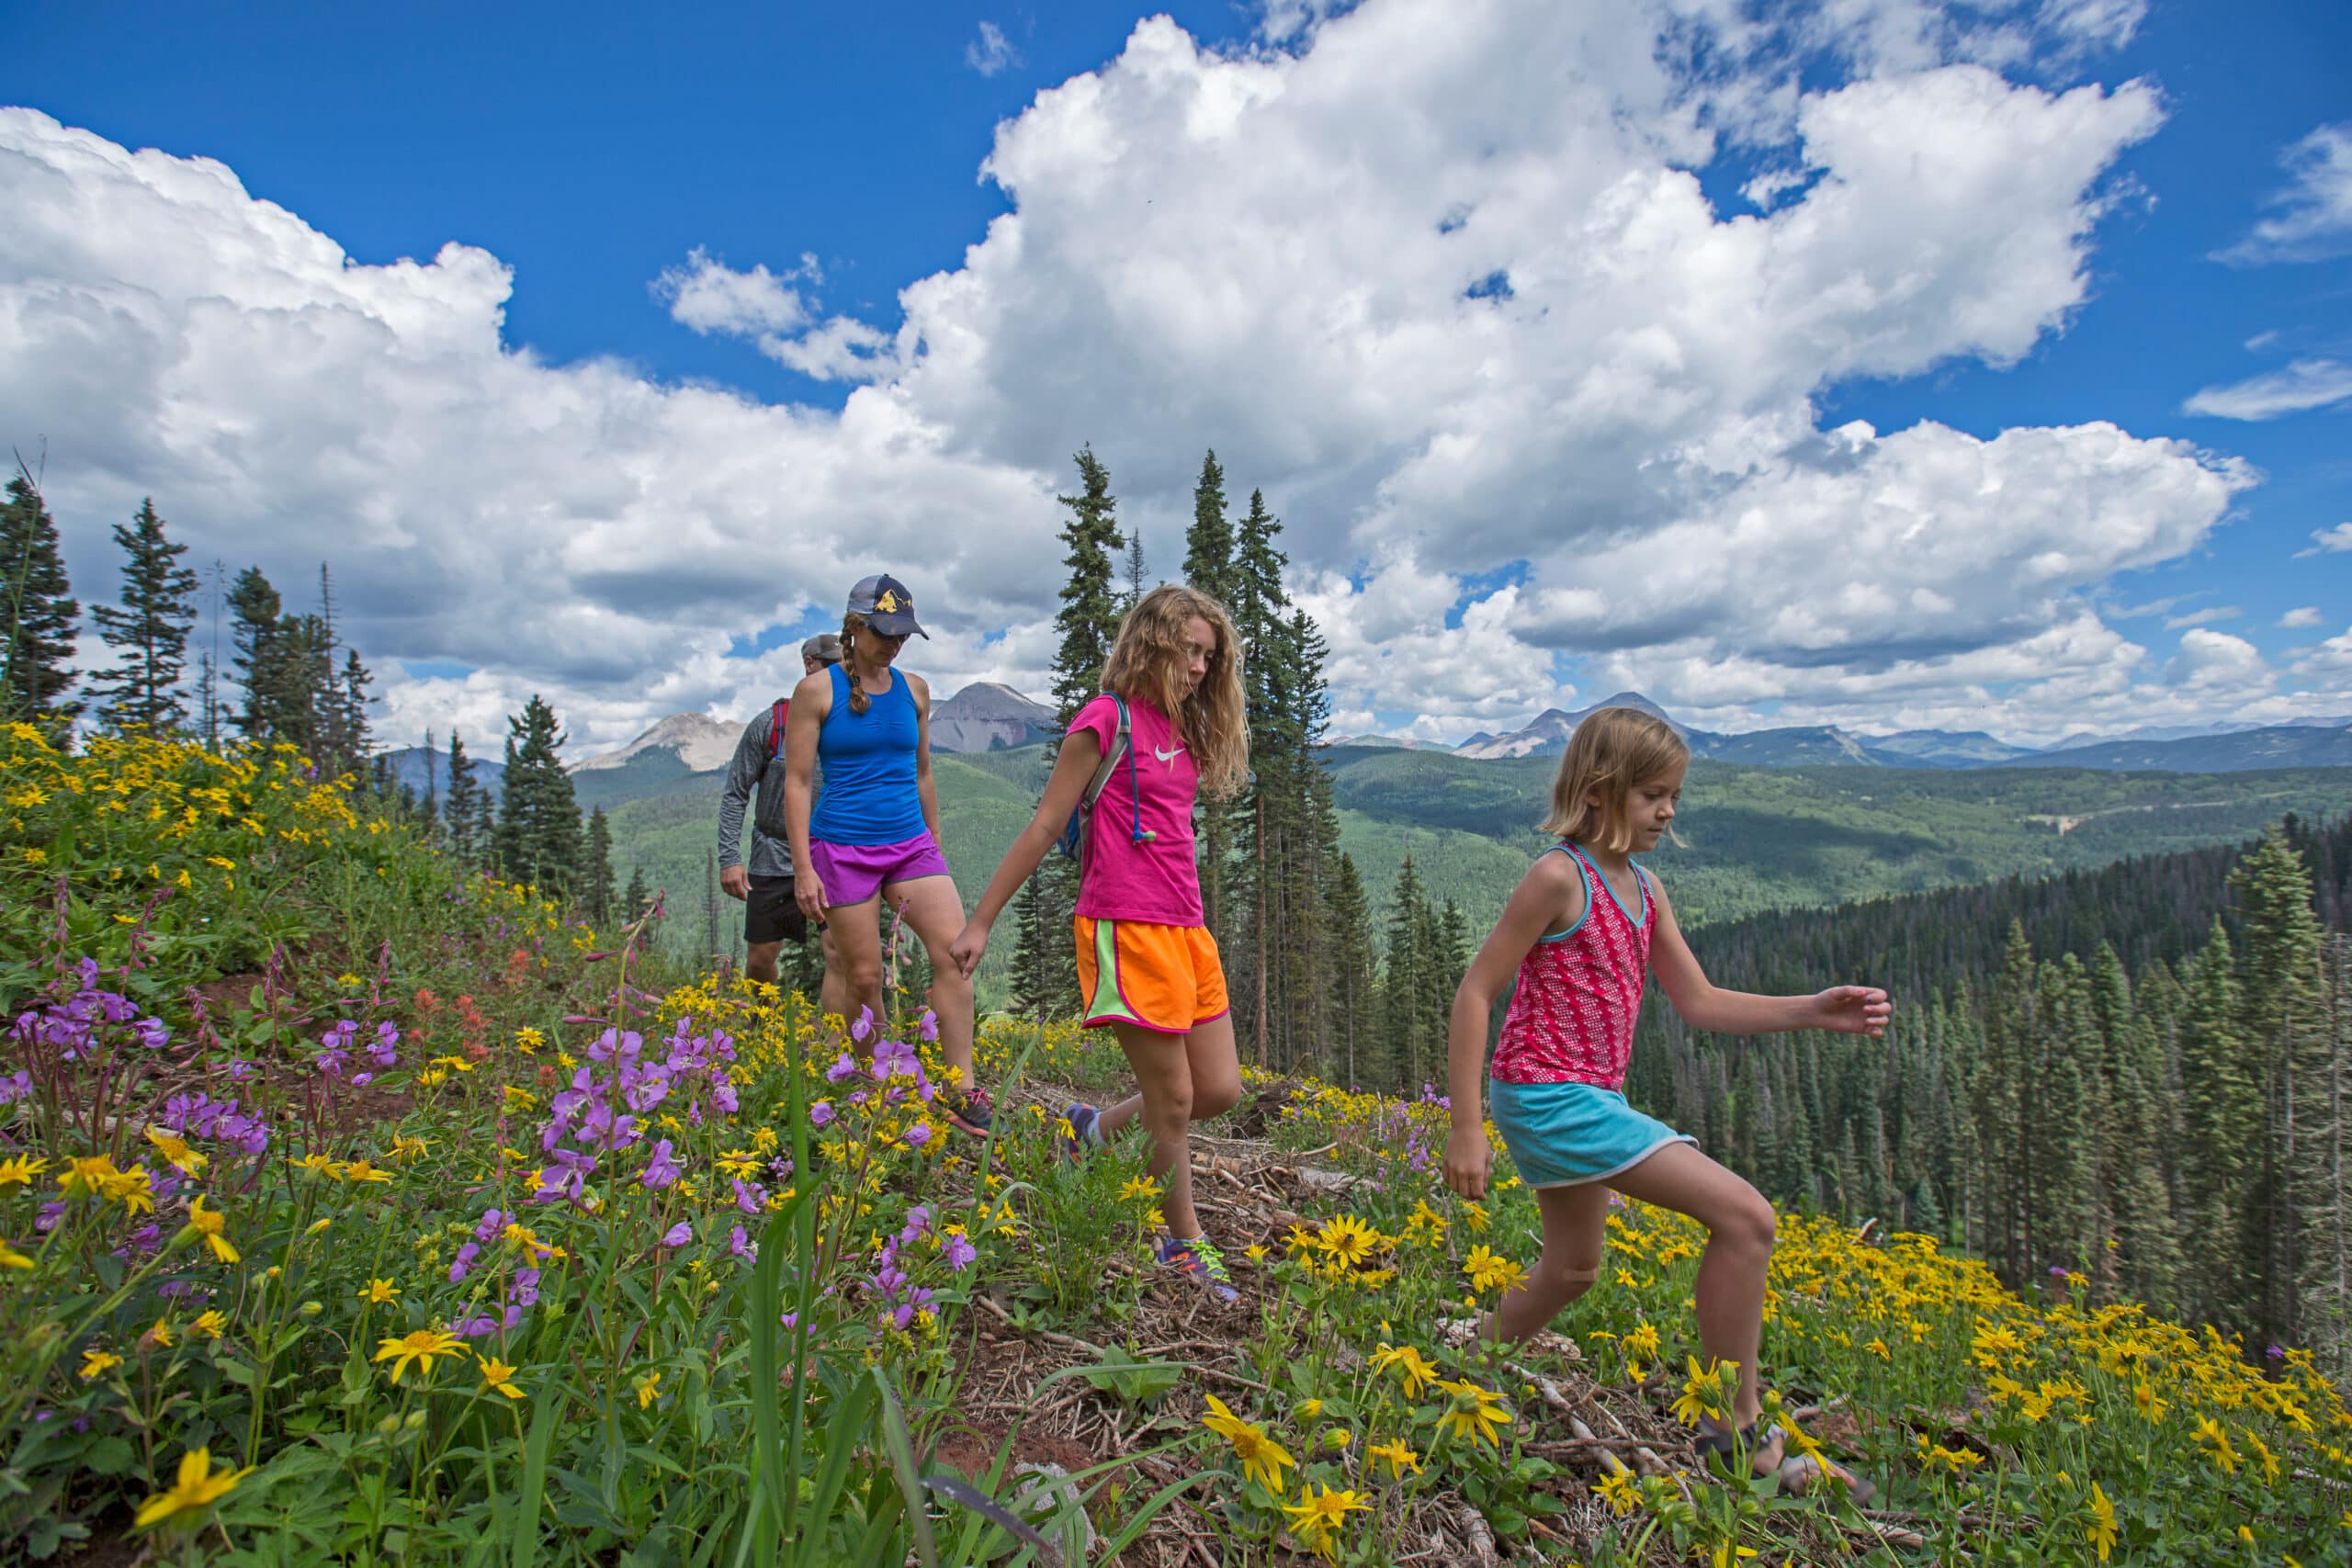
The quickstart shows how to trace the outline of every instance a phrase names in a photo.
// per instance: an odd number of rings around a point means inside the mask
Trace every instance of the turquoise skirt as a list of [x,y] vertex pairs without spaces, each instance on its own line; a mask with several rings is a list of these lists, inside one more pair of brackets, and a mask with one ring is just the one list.
[[1621,1092],[1587,1083],[1521,1083],[1489,1080],[1492,1118],[1522,1179],[1531,1188],[1544,1189],[1604,1180],[1632,1168],[1668,1144],[1697,1141],[1632,1108]]

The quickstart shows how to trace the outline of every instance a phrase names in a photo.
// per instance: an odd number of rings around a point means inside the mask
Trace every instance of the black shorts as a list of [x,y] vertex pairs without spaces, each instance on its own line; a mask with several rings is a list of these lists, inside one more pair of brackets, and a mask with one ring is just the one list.
[[787,941],[805,943],[808,934],[807,919],[796,901],[794,877],[788,875],[778,877],[751,876],[746,907],[744,935],[746,943],[755,945]]

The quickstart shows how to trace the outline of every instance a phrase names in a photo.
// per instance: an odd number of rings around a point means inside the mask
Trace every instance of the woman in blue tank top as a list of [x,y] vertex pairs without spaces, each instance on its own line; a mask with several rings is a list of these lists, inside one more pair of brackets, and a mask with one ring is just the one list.
[[[793,694],[786,728],[786,811],[797,901],[808,917],[831,934],[853,1008],[867,1008],[877,1021],[885,1015],[880,912],[886,899],[922,941],[932,959],[932,999],[942,1051],[956,1081],[932,1100],[960,1131],[984,1136],[991,1122],[990,1100],[974,1082],[972,985],[948,953],[964,922],[964,909],[938,840],[938,807],[928,747],[929,691],[922,678],[893,669],[907,637],[926,634],[914,617],[911,595],[894,577],[880,575],[863,579],[851,592],[842,627],[841,661],[804,680]],[[812,812],[813,782],[820,761],[825,787]]]

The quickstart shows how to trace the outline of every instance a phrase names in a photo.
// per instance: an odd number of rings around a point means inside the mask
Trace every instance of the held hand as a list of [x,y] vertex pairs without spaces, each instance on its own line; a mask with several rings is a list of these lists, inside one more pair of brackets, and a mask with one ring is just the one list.
[[827,923],[827,903],[821,880],[812,869],[797,874],[795,881],[796,902],[808,922],[821,930]]
[[1836,1032],[1883,1037],[1892,1014],[1893,1003],[1884,989],[1857,986],[1832,987],[1811,998],[1815,1017],[1812,1026]]
[[740,901],[747,900],[750,888],[750,880],[747,869],[740,865],[728,867],[721,872],[719,880],[721,888],[727,895]]
[[986,950],[989,929],[975,919],[968,922],[950,945],[950,957],[965,978],[969,979],[973,975]]
[[1449,1135],[1442,1162],[1445,1184],[1454,1192],[1471,1202],[1484,1200],[1493,1163],[1492,1150],[1481,1127],[1455,1127]]

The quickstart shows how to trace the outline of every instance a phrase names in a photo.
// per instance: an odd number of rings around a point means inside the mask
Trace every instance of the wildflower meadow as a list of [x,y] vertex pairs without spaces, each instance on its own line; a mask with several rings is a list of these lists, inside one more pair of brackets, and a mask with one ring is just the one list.
[[[1158,1193],[1136,1146],[1065,1161],[1061,1106],[1121,1081],[1116,1049],[1062,1022],[986,1021],[978,1061],[1002,1110],[985,1143],[931,1110],[948,1077],[918,995],[884,1018],[824,1021],[800,997],[656,958],[648,923],[594,931],[527,888],[458,871],[297,755],[100,739],[70,755],[23,726],[0,733],[0,1555],[51,1562],[762,1563],[1404,1562],[2352,1563],[2352,1415],[2312,1358],[2183,1328],[2063,1274],[2024,1297],[1933,1238],[1781,1217],[1761,1369],[1792,1457],[1778,1476],[1738,1479],[1693,1457],[1690,1423],[1727,1408],[1734,1369],[1698,1361],[1690,1285],[1704,1237],[1684,1221],[1632,1204],[1611,1212],[1603,1281],[1533,1343],[1497,1354],[1464,1328],[1534,1261],[1537,1209],[1505,1161],[1490,1203],[1454,1201],[1437,1179],[1446,1107],[1272,1078],[1197,1145],[1196,1190],[1242,1290],[1225,1305],[1152,1266]],[[1873,1482],[1866,1503],[1804,1461],[1820,1452]]]

